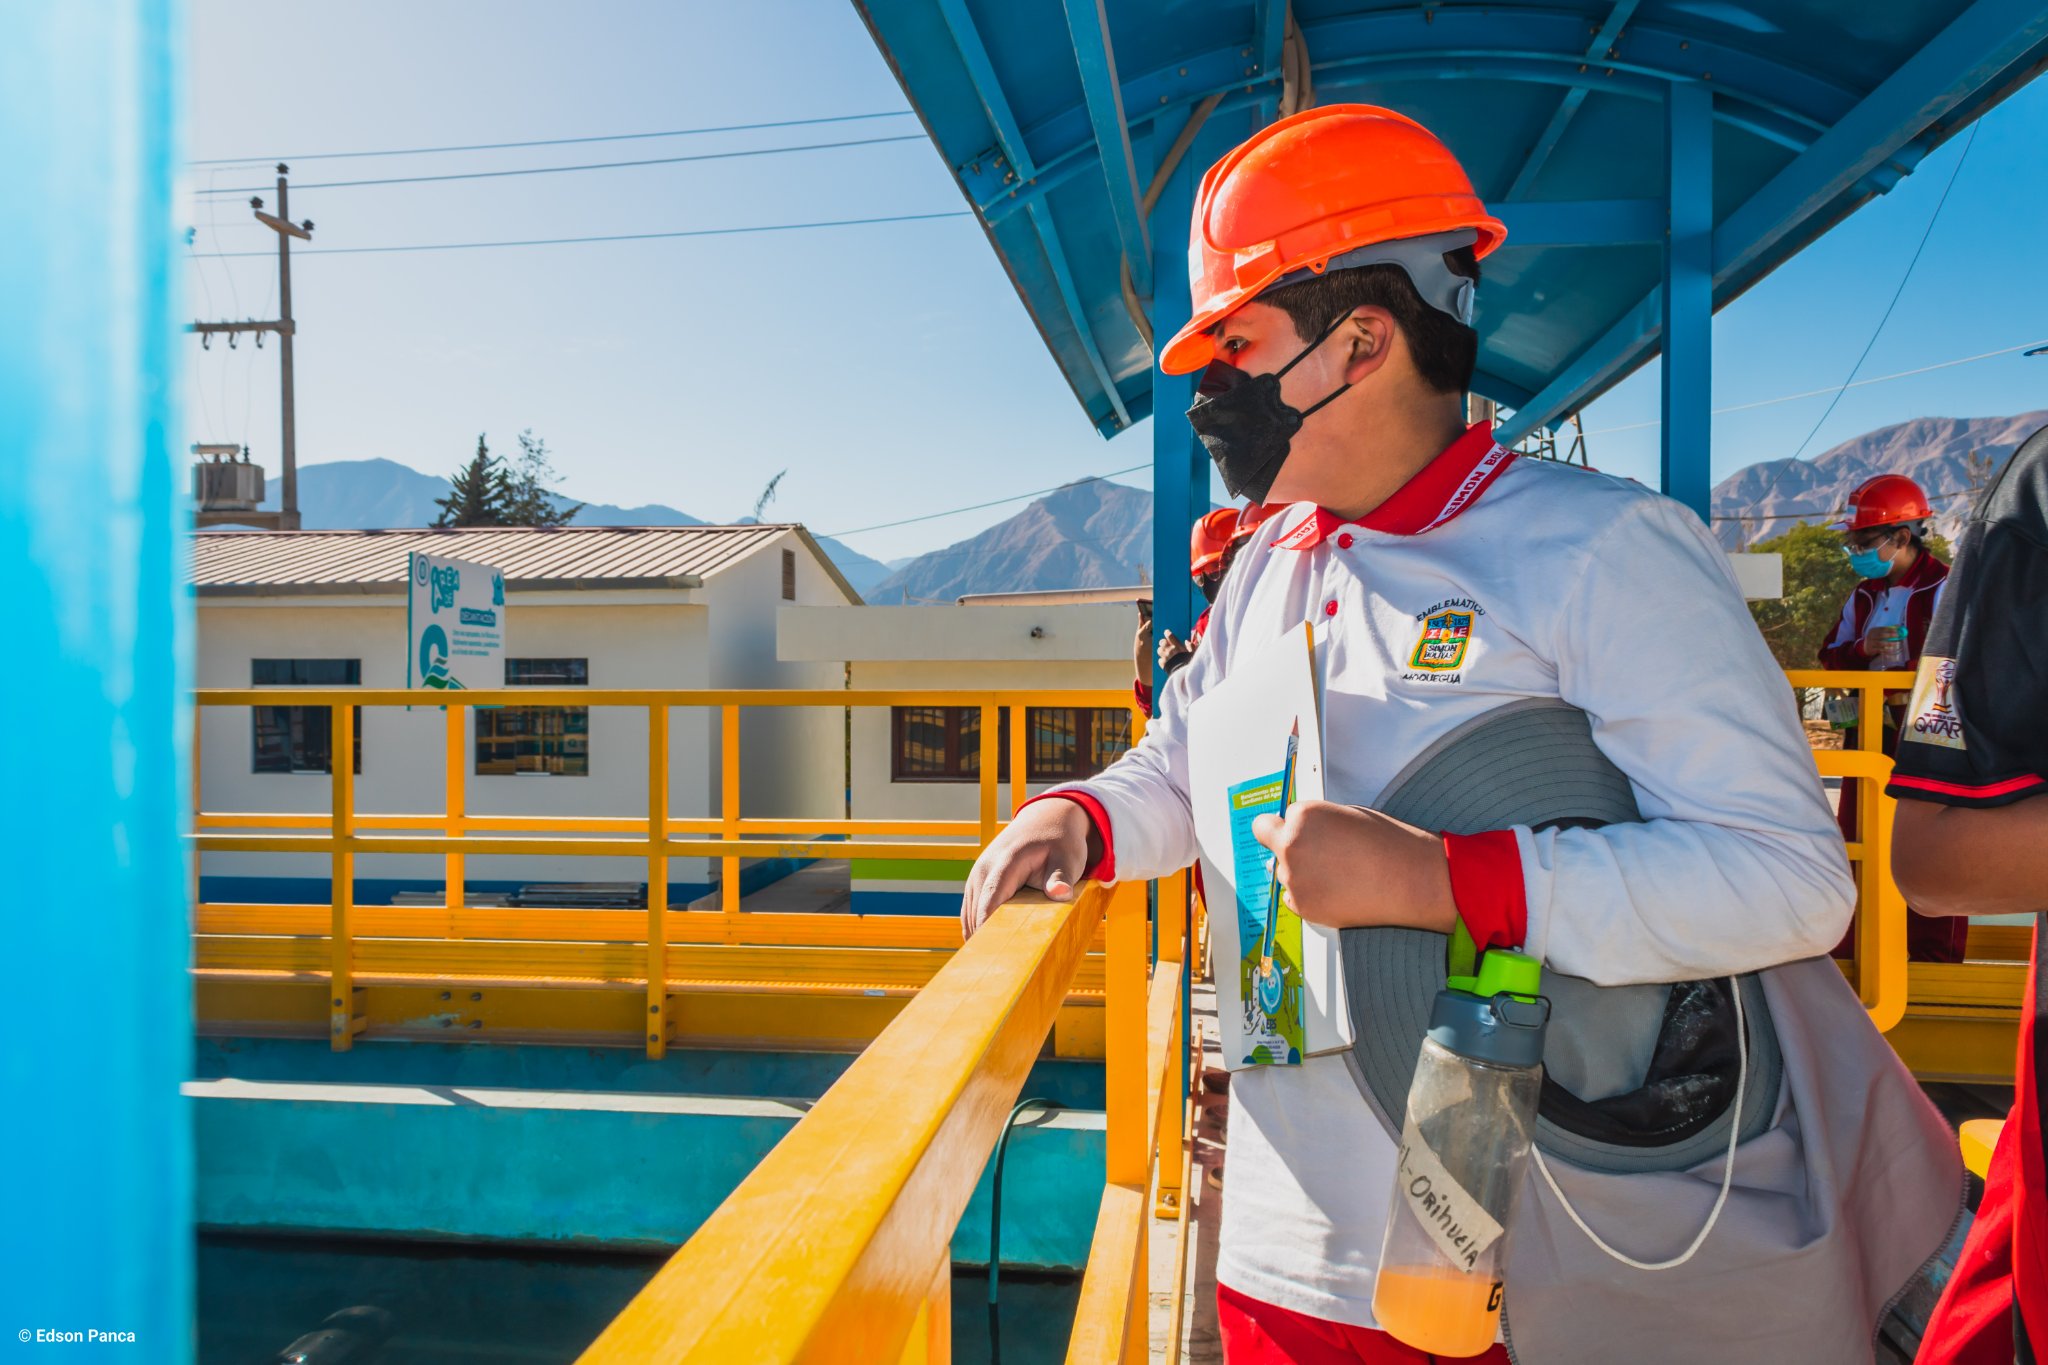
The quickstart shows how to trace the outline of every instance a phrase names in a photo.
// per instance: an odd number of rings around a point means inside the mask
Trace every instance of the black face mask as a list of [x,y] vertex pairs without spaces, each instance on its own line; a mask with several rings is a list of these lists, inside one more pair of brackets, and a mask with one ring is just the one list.
[[1281,397],[1281,378],[1332,334],[1348,318],[1348,312],[1331,321],[1316,338],[1278,370],[1253,376],[1218,359],[1207,365],[1186,418],[1211,457],[1230,496],[1263,504],[1289,453],[1291,438],[1305,420],[1351,387],[1346,383],[1304,411],[1289,406]]

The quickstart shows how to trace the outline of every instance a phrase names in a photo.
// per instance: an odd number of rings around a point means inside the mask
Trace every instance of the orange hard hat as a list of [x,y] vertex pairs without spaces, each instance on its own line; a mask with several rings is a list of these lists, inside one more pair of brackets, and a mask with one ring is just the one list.
[[1842,519],[1830,525],[1828,529],[1847,532],[1895,525],[1927,519],[1932,516],[1931,506],[1922,488],[1908,477],[1896,474],[1881,474],[1865,481],[1851,493],[1847,511]]
[[1463,229],[1476,231],[1475,256],[1484,257],[1507,237],[1504,225],[1488,213],[1456,158],[1436,136],[1414,120],[1375,105],[1341,104],[1310,109],[1265,127],[1210,168],[1202,180],[1191,220],[1189,260],[1193,316],[1161,350],[1160,367],[1169,374],[1191,373],[1215,358],[1209,328],[1289,273],[1305,268],[1320,274],[1334,257],[1372,245]]
[[1238,523],[1239,513],[1234,506],[1212,510],[1195,523],[1191,535],[1191,576],[1197,577],[1220,569]]
[[1232,541],[1248,539],[1269,516],[1283,508],[1284,504],[1269,505],[1253,503],[1247,505],[1238,512],[1236,525],[1231,537]]

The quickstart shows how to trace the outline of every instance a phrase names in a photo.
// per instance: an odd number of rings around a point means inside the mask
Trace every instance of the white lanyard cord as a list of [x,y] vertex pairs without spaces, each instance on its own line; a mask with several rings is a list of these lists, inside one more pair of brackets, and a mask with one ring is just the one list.
[[1732,1106],[1729,1138],[1720,1190],[1705,1223],[1685,1251],[1673,1258],[1659,1262],[1644,1262],[1622,1253],[1599,1236],[1572,1205],[1554,1178],[1540,1148],[1535,1149],[1536,1164],[1546,1183],[1574,1224],[1605,1254],[1620,1263],[1642,1271],[1665,1271],[1685,1265],[1700,1248],[1718,1221],[1732,1188],[1734,1157],[1741,1135],[1749,1056],[1741,980],[1730,976],[1738,1035],[1738,1077]]

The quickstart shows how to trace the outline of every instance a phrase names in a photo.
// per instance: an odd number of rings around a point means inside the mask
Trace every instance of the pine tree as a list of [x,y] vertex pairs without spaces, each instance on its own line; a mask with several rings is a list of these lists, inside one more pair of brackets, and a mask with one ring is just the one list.
[[513,471],[506,476],[507,495],[504,510],[505,524],[544,527],[565,525],[582,510],[583,504],[565,505],[549,488],[555,477],[545,442],[529,429],[518,435],[521,451]]
[[476,453],[468,464],[451,476],[451,495],[435,500],[441,511],[433,525],[439,527],[501,526],[515,523],[508,514],[513,494],[512,486],[499,460],[489,452],[484,433],[480,433]]

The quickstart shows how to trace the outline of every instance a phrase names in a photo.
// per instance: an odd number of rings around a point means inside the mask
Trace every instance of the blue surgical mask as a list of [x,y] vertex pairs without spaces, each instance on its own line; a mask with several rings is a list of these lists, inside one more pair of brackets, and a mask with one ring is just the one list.
[[1862,579],[1874,579],[1887,576],[1890,571],[1890,561],[1877,549],[1851,550],[1844,546],[1851,570]]

